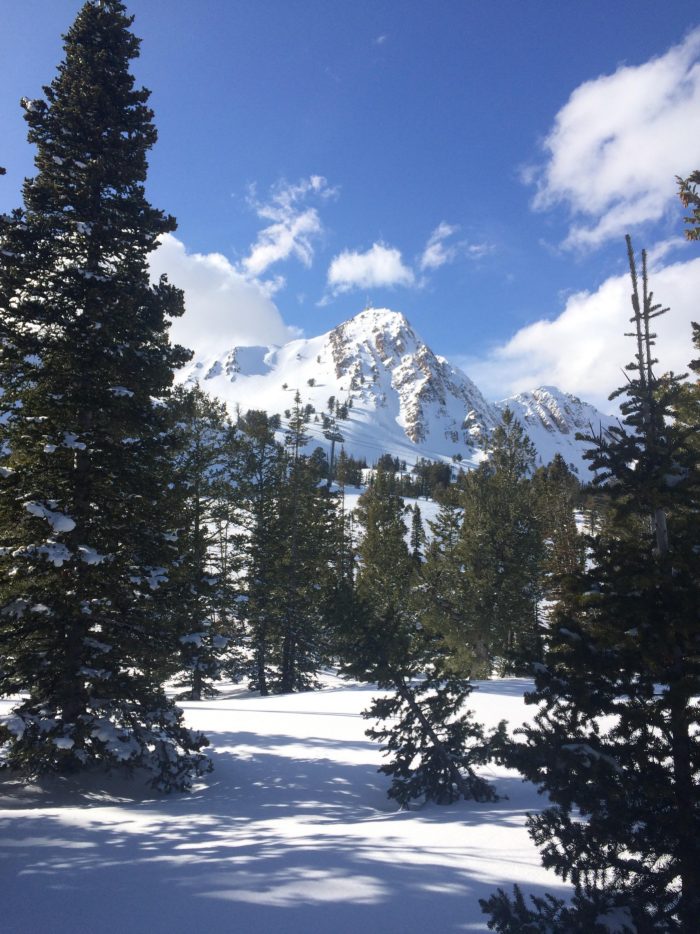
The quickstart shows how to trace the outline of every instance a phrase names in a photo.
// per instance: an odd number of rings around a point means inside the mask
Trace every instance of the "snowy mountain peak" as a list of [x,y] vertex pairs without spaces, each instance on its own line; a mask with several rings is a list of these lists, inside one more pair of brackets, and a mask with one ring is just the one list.
[[543,386],[528,392],[521,393],[499,403],[501,409],[507,405],[524,426],[540,426],[550,433],[560,432],[565,435],[599,429],[602,419],[606,425],[615,420],[603,415],[595,407],[570,394],[565,393],[555,387]]
[[363,330],[370,334],[379,331],[384,331],[398,335],[403,331],[413,333],[412,327],[405,316],[401,312],[385,308],[368,307],[340,326],[351,327],[359,332]]
[[245,376],[264,375],[269,372],[274,363],[276,349],[264,346],[247,346],[243,347],[235,347],[221,358],[215,358],[207,367],[196,363],[195,367],[203,371],[203,379],[208,380],[225,373],[228,378],[233,382],[239,374]]
[[414,354],[422,343],[416,336],[406,318],[400,313],[384,309],[365,309],[364,311],[333,329],[328,336],[338,376],[348,373],[353,367],[358,378],[361,371],[360,358],[366,360],[371,368],[376,364],[387,367],[409,354]]
[[414,444],[423,444],[430,438],[431,444],[474,447],[495,423],[496,413],[467,376],[436,355],[420,338],[402,314],[385,309],[368,309],[334,329],[328,336],[338,379],[349,376],[349,390],[360,395],[363,402],[379,407],[387,407],[390,396],[399,406],[394,419]]
[[521,393],[497,403],[499,410],[510,409],[525,429],[535,445],[542,463],[548,463],[558,451],[568,463],[573,463],[581,476],[586,476],[587,470],[581,456],[585,447],[584,442],[576,440],[576,433],[595,434],[618,422],[615,418],[605,415],[592,405],[553,386],[544,386],[530,391]]
[[491,433],[506,406],[510,407],[533,441],[544,464],[558,451],[583,473],[582,443],[575,440],[576,432],[611,422],[592,406],[553,387],[542,387],[496,403],[488,402],[467,374],[432,352],[401,313],[383,308],[368,308],[320,337],[294,340],[280,347],[234,347],[215,357],[198,360],[183,373],[185,380],[200,382],[207,391],[225,401],[231,409],[261,409],[284,416],[292,408],[295,392],[316,411],[309,429],[314,442],[327,447],[322,428],[322,414],[327,409],[330,397],[349,403],[347,419],[340,426],[348,452],[372,462],[384,451],[412,464],[419,457],[462,460],[467,466],[481,461]]

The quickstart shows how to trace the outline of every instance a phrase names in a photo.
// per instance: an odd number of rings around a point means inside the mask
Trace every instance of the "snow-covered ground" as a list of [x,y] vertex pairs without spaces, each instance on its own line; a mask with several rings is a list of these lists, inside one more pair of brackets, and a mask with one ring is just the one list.
[[[432,531],[428,523],[436,521],[440,508],[439,504],[434,500],[423,497],[417,498],[403,497],[404,503],[407,508],[413,509],[418,505],[421,515],[423,529],[429,541],[432,537]],[[344,509],[346,513],[356,509],[361,495],[367,488],[346,487],[344,493]],[[406,542],[410,548],[411,526],[411,515],[407,512],[404,516],[404,521],[407,526]]]
[[[504,799],[496,803],[461,802],[449,807],[430,806],[402,812],[386,796],[388,779],[376,771],[382,760],[377,746],[363,734],[368,723],[359,716],[375,691],[364,685],[347,684],[329,674],[321,692],[263,698],[231,685],[215,700],[184,704],[189,724],[209,734],[215,770],[189,794],[155,797],[137,783],[110,777],[53,781],[26,787],[8,779],[0,784],[1,930],[16,934],[154,934],[199,931],[209,934],[317,934],[401,934],[487,931],[477,900],[499,887],[520,883],[530,892],[565,892],[559,879],[544,870],[525,829],[525,813],[542,807],[542,798],[516,774],[493,766],[485,770]],[[505,717],[514,727],[533,713],[521,700],[527,681],[509,679],[481,682],[469,705],[488,726]]]

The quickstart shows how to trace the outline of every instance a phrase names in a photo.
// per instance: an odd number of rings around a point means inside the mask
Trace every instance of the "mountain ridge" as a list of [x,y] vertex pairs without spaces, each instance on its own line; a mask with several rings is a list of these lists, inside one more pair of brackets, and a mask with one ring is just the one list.
[[484,460],[487,443],[506,406],[512,410],[537,448],[539,461],[546,464],[557,452],[584,477],[587,470],[583,456],[585,444],[575,439],[576,431],[605,429],[616,420],[600,412],[593,406],[552,386],[541,387],[495,402],[488,401],[466,373],[429,349],[402,313],[385,309],[368,308],[319,337],[294,339],[281,346],[237,346],[193,361],[180,375],[185,382],[199,382],[202,388],[226,403],[230,411],[258,408],[282,416],[292,407],[295,393],[298,389],[303,404],[315,409],[309,428],[313,442],[328,448],[329,442],[324,438],[321,417],[331,397],[348,407],[348,418],[339,425],[347,452],[374,461],[383,451],[413,464],[419,457],[460,461],[469,468]]

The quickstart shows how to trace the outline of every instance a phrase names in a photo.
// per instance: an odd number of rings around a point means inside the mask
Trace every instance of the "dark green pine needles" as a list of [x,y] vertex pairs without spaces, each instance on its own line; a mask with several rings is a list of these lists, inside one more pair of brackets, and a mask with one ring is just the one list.
[[575,900],[569,908],[557,900],[534,901],[532,910],[518,894],[513,902],[502,891],[483,905],[493,918],[488,926],[505,934],[528,932],[685,932],[696,931],[700,914],[700,801],[697,784],[700,767],[700,535],[698,521],[700,502],[697,387],[684,387],[675,376],[654,374],[652,319],[664,310],[653,304],[643,261],[641,290],[630,246],[634,314],[632,321],[636,352],[622,396],[623,425],[595,441],[590,457],[612,505],[601,530],[589,542],[587,567],[570,578],[555,610],[550,643],[529,701],[542,705],[534,724],[522,729],[524,740],[512,747],[511,763],[548,793],[552,805],[529,820],[532,837],[541,848],[544,864],[575,885]]
[[379,770],[392,778],[388,795],[404,807],[417,800],[448,804],[463,798],[490,802],[498,797],[490,785],[476,773],[475,767],[493,758],[496,745],[504,740],[504,723],[489,737],[464,705],[473,688],[468,679],[451,675],[445,640],[420,623],[420,602],[414,598],[418,568],[407,546],[403,499],[397,494],[395,475],[379,468],[369,489],[361,496],[357,514],[361,535],[358,551],[360,565],[355,586],[338,615],[339,645],[345,673],[362,681],[375,682],[389,694],[375,699],[362,716],[379,722],[366,733],[382,743],[387,762]]
[[175,221],[149,205],[144,193],[148,151],[157,139],[146,91],[136,89],[128,66],[140,47],[121,2],[86,3],[65,39],[65,58],[42,100],[23,100],[30,140],[36,147],[37,175],[24,184],[24,208],[1,220],[0,237],[0,385],[2,389],[0,496],[0,695],[23,695],[0,738],[5,764],[26,774],[72,770],[98,763],[147,769],[158,788],[184,788],[208,762],[199,752],[206,739],[183,728],[180,714],[160,687],[179,646],[168,610],[169,576],[178,558],[169,498],[172,441],[165,405],[175,369],[188,359],[188,351],[168,343],[169,318],[183,314],[183,294],[165,281],[150,285],[147,262],[159,236],[174,229]]

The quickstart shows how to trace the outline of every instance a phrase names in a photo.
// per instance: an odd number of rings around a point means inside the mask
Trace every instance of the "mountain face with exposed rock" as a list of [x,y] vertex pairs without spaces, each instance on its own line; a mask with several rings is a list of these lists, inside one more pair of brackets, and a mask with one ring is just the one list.
[[483,459],[488,440],[506,406],[512,410],[536,446],[541,463],[548,463],[557,451],[585,477],[584,444],[574,438],[577,432],[604,429],[615,420],[575,397],[551,387],[542,387],[496,403],[488,401],[464,372],[436,354],[422,341],[402,314],[384,309],[367,309],[322,336],[295,340],[278,347],[233,347],[214,357],[196,359],[182,374],[185,381],[198,381],[204,390],[226,402],[231,412],[260,409],[286,417],[298,390],[303,404],[313,407],[309,429],[312,441],[327,448],[322,422],[331,398],[347,406],[348,417],[338,425],[347,452],[373,463],[385,451],[411,464],[419,458],[454,459],[473,466]]

